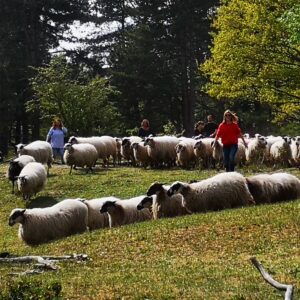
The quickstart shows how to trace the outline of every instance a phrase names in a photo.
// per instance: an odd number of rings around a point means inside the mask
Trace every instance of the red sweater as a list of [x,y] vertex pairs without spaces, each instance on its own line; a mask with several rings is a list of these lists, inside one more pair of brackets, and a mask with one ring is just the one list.
[[220,137],[224,146],[226,146],[239,143],[238,142],[238,139],[240,135],[241,131],[239,127],[236,123],[229,123],[231,124],[223,123],[223,122],[219,125],[216,136],[218,138]]

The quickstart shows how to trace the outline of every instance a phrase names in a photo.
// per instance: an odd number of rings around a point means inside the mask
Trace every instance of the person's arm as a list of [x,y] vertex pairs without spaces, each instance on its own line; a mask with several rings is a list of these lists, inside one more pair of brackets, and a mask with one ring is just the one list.
[[52,134],[53,128],[51,127],[47,135],[46,140],[49,144],[51,140],[51,136]]
[[238,126],[239,132],[238,138],[241,138],[245,147],[247,148],[248,146],[247,142],[245,141],[244,137],[240,128]]
[[63,126],[62,129],[63,133],[66,134],[67,134],[68,131],[66,127]]

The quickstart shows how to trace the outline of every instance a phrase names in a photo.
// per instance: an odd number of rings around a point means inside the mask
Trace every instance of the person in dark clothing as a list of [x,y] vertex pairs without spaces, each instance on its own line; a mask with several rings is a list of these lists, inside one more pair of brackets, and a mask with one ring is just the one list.
[[153,135],[153,133],[150,127],[150,125],[149,120],[145,119],[143,119],[143,121],[141,123],[141,127],[139,129],[138,136],[144,138],[144,137],[148,137],[149,135]]
[[218,129],[218,125],[214,122],[214,119],[212,115],[208,115],[207,117],[207,121],[208,121],[205,125],[203,129],[203,133],[202,134],[206,137],[215,137],[217,129]]
[[206,124],[202,121],[198,121],[194,126],[194,136],[197,136],[203,133],[203,129],[205,125]]

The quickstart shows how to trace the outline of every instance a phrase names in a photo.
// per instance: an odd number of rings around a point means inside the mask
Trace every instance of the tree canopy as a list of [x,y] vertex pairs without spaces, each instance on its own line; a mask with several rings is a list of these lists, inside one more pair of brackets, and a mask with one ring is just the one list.
[[213,45],[211,49],[211,56],[203,65],[201,69],[208,77],[210,82],[206,86],[207,90],[210,95],[219,99],[254,100],[269,103],[273,108],[276,121],[296,120],[300,122],[300,63],[299,20],[296,16],[300,14],[298,1],[294,0],[281,1],[265,0],[233,0],[223,2],[218,11],[217,17],[213,23]]

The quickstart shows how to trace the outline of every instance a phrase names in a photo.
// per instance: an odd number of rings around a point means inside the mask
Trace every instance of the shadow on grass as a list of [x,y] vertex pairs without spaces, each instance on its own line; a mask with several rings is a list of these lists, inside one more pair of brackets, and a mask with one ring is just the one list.
[[33,199],[32,199],[27,203],[26,204],[26,208],[42,208],[52,206],[60,202],[53,197],[47,196],[40,196]]

